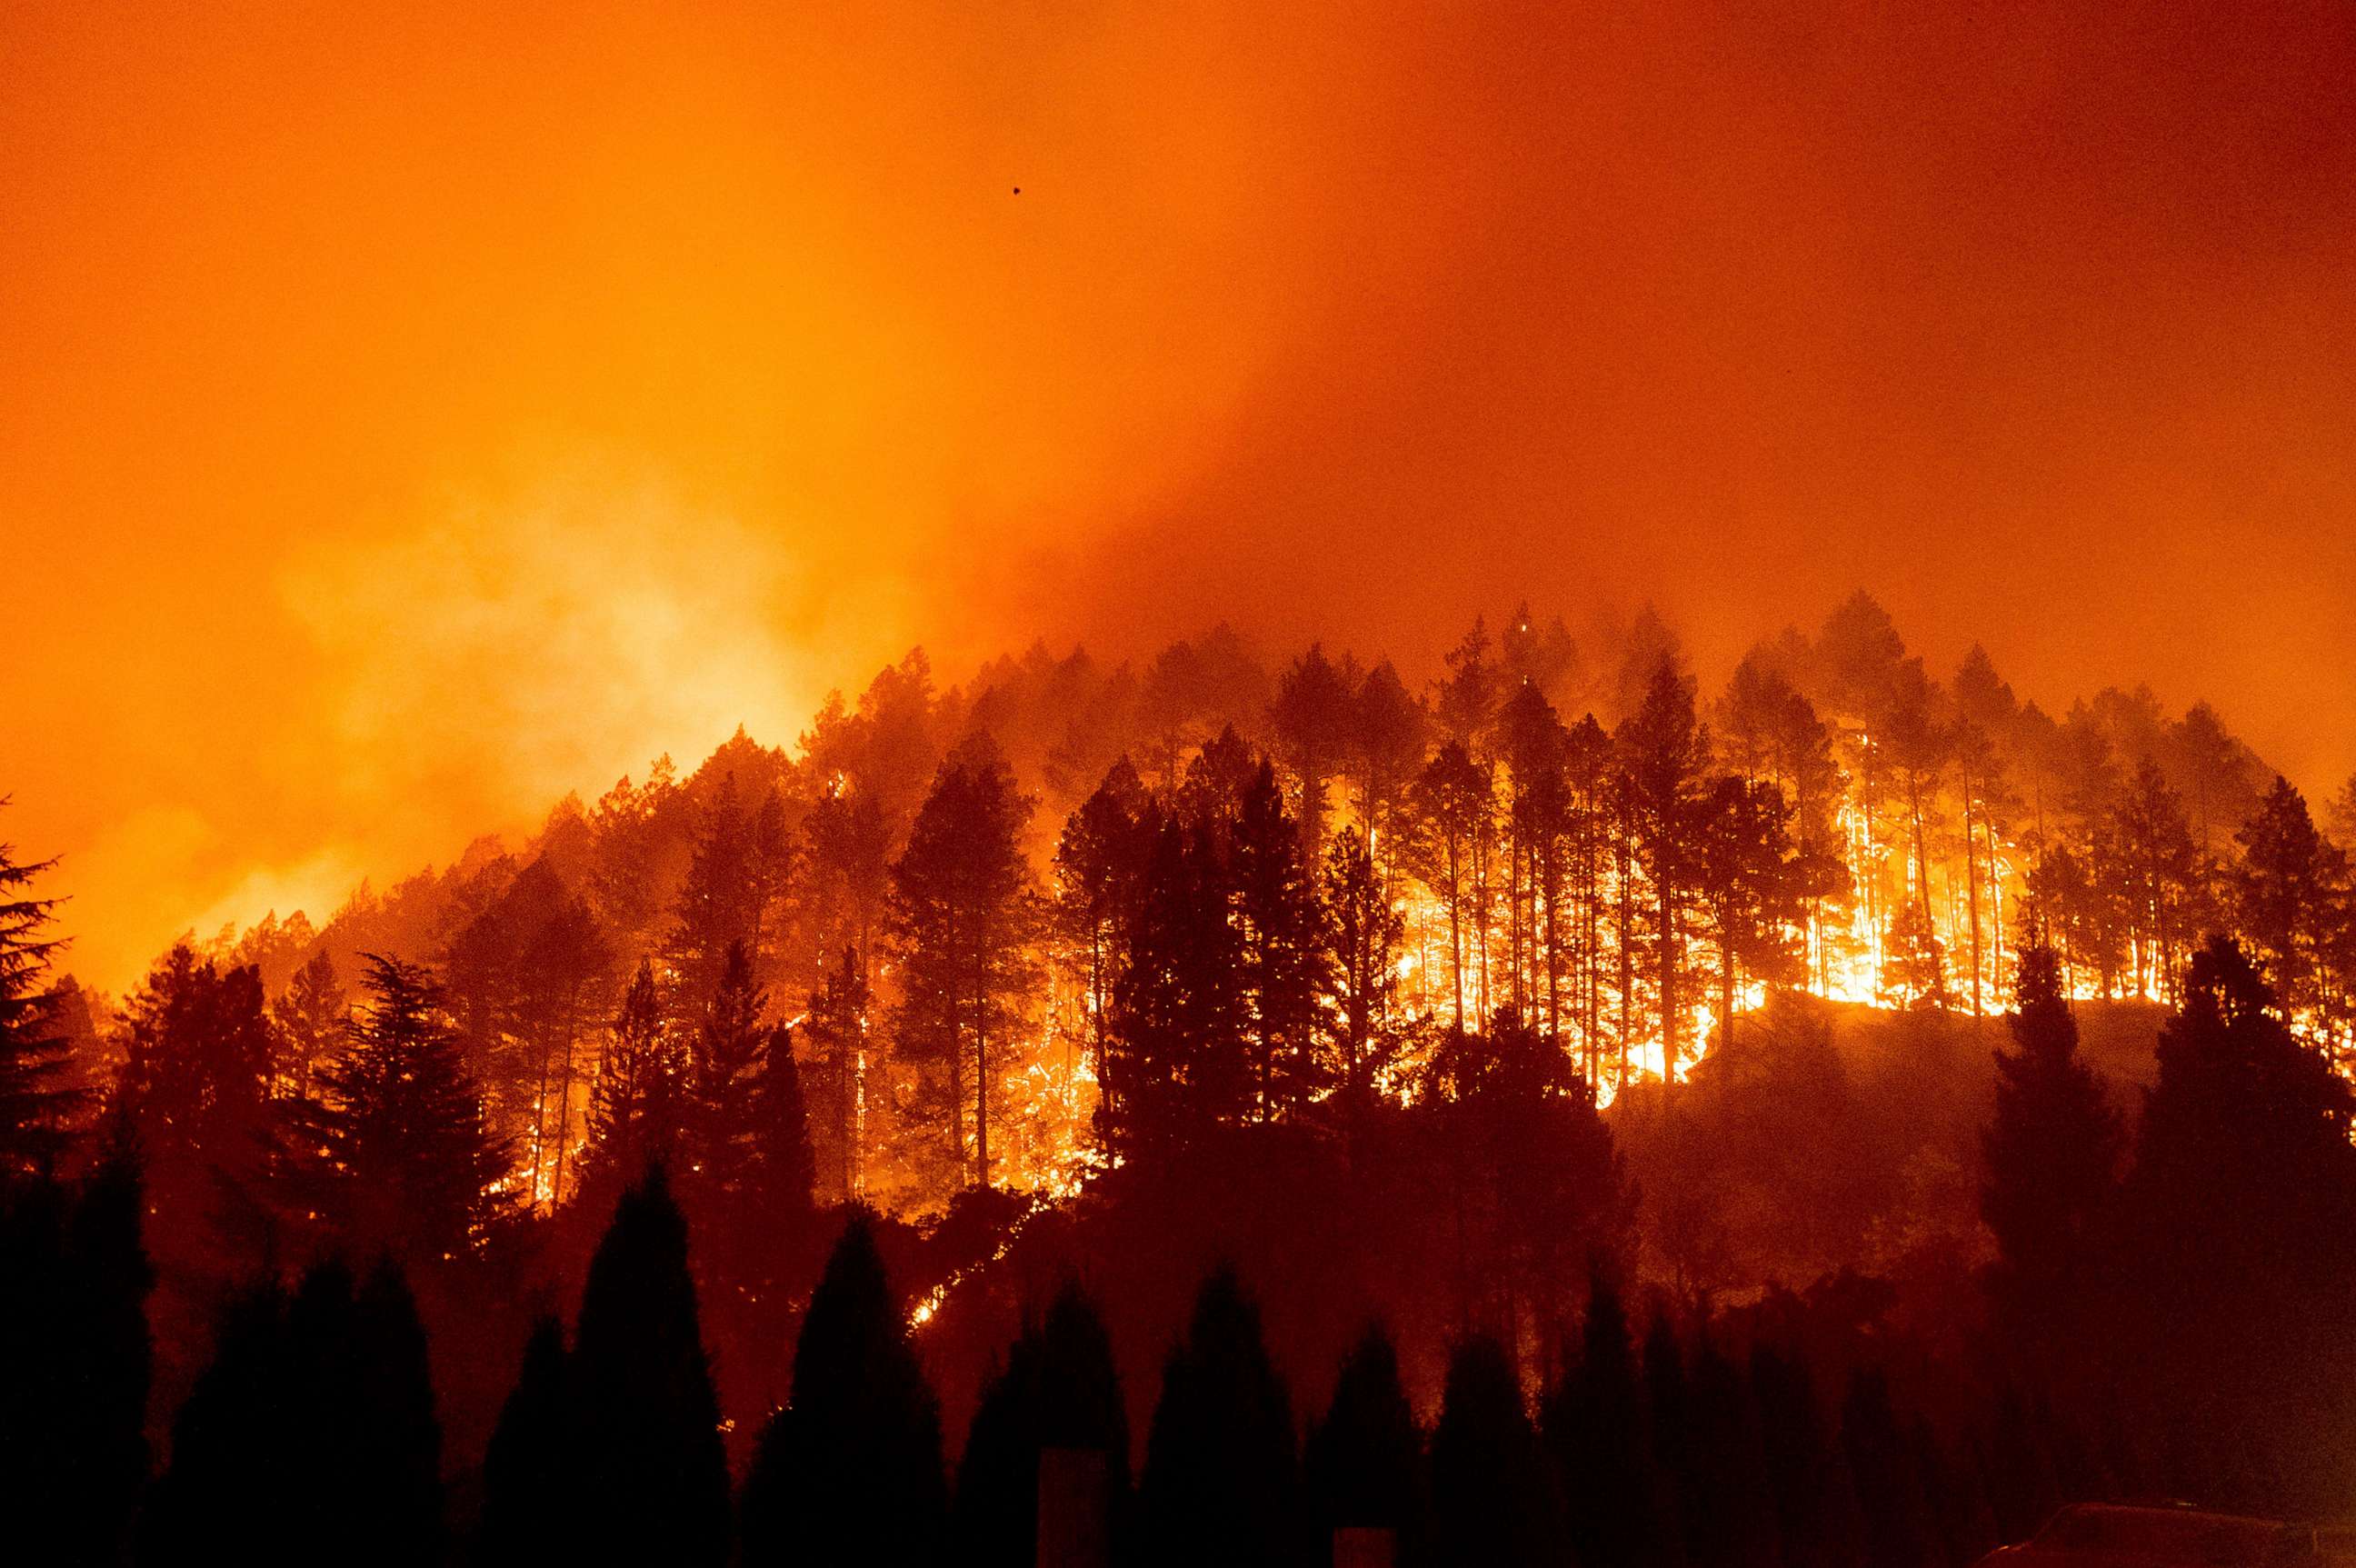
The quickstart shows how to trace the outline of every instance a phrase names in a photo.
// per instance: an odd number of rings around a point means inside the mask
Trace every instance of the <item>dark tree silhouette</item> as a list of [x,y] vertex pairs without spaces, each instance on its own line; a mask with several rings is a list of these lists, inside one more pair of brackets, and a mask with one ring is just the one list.
[[931,1077],[931,1101],[942,1122],[948,1169],[967,1172],[977,1187],[991,1185],[991,1123],[1003,1090],[1000,1079],[1027,1004],[1035,968],[1031,941],[1038,917],[1032,876],[1021,843],[1033,803],[1017,789],[1003,759],[985,736],[976,736],[943,764],[893,873],[891,930],[901,966],[902,998],[894,1013],[895,1045]]
[[1062,1287],[1044,1320],[1027,1323],[978,1405],[957,1477],[954,1519],[956,1545],[960,1562],[1023,1568],[1037,1562],[1041,1452],[1049,1448],[1082,1450],[1103,1456],[1103,1492],[1095,1501],[1109,1527],[1122,1515],[1129,1487],[1129,1432],[1125,1407],[1106,1328],[1076,1283]]
[[865,1563],[930,1563],[945,1542],[948,1506],[937,1404],[911,1341],[902,1304],[892,1290],[876,1244],[873,1217],[856,1212],[832,1252],[809,1308],[794,1354],[792,1401],[771,1418],[762,1434],[743,1496],[744,1560],[750,1568],[789,1563],[837,1568]]
[[1842,1408],[1840,1439],[1863,1516],[1866,1568],[1939,1568],[1944,1554],[1938,1545],[1933,1511],[1923,1488],[1920,1455],[1892,1405],[1886,1376],[1877,1369],[1861,1369],[1853,1374]]
[[[1310,1433],[1303,1452],[1304,1506],[1320,1546],[1341,1528],[1381,1529],[1392,1530],[1398,1563],[1421,1563],[1428,1501],[1423,1437],[1403,1387],[1392,1338],[1380,1325],[1370,1326],[1344,1360],[1327,1410]],[[1312,1550],[1312,1562],[1323,1560]]]
[[697,1294],[690,1269],[688,1230],[659,1165],[624,1195],[590,1265],[569,1363],[574,1412],[571,1430],[572,1529],[610,1561],[716,1564],[726,1559],[730,1535],[729,1484],[718,1409],[699,1322]]
[[1577,1362],[1546,1398],[1543,1412],[1544,1434],[1563,1486],[1569,1537],[1580,1560],[1644,1566],[1672,1564],[1679,1561],[1669,1493],[1654,1458],[1646,1396],[1622,1297],[1609,1271],[1599,1262],[1591,1271]]
[[1320,1050],[1329,979],[1314,885],[1302,854],[1302,834],[1286,812],[1273,770],[1263,761],[1248,787],[1232,830],[1230,859],[1234,884],[1244,1040],[1258,1119],[1299,1118],[1325,1083],[1326,1070]]
[[1507,1354],[1494,1339],[1476,1337],[1460,1342],[1451,1353],[1441,1411],[1430,1443],[1430,1562],[1444,1568],[1550,1568],[1565,1560],[1566,1530],[1558,1485],[1526,1407],[1520,1382]]
[[427,971],[396,958],[367,955],[369,1000],[354,1023],[346,1052],[319,1076],[324,1098],[313,1122],[324,1165],[323,1203],[347,1246],[366,1252],[384,1249],[414,1264],[433,1264],[466,1256],[480,1248],[509,1207],[499,1187],[508,1168],[507,1152],[486,1127],[482,1095],[462,1064],[438,986]]
[[1990,1283],[2005,1338],[2043,1377],[2057,1371],[2049,1359],[2057,1343],[2085,1326],[2086,1292],[2100,1273],[2098,1229],[2115,1190],[2122,1142],[2119,1118],[2106,1100],[2100,1081],[2078,1055],[2078,1028],[2062,988],[2059,961],[2051,949],[2036,945],[2020,956],[2015,1011],[2008,1018],[2015,1049],[1998,1053],[1994,1117],[1983,1133],[1980,1213],[1997,1243],[1998,1262]]
[[198,1380],[174,1423],[171,1466],[158,1481],[140,1525],[140,1559],[155,1564],[226,1560],[268,1565],[316,1563],[325,1549],[341,1561],[391,1568],[434,1561],[444,1535],[439,1435],[427,1369],[423,1331],[398,1271],[380,1267],[356,1294],[350,1273],[332,1261],[307,1272],[291,1299],[274,1285],[261,1286],[232,1305],[223,1321],[213,1362]]
[[67,1122],[87,1095],[63,1080],[69,1043],[55,1026],[52,990],[45,982],[62,940],[48,934],[58,899],[31,897],[29,886],[56,863],[16,861],[12,846],[0,843],[0,1176],[48,1171],[64,1144]]
[[578,1528],[584,1504],[573,1461],[577,1411],[562,1325],[554,1316],[537,1321],[525,1348],[517,1382],[504,1402],[486,1452],[483,1468],[483,1503],[471,1559],[482,1568],[504,1568],[544,1555],[553,1559],[570,1558],[578,1548]]
[[2239,946],[2213,938],[2191,962],[2182,1010],[2161,1030],[2158,1079],[2147,1093],[2138,1151],[2122,1195],[2128,1334],[2120,1380],[2135,1397],[2142,1429],[2158,1440],[2164,1485],[2244,1508],[2310,1512],[2329,1506],[2346,1478],[2312,1436],[2356,1419],[2346,1354],[2356,1267],[2347,1239],[2356,1232],[2356,1146],[2351,1146],[2351,1089],[2276,1016],[2275,997]]
[[1268,1356],[1258,1308],[1230,1270],[1220,1269],[1205,1281],[1186,1334],[1165,1359],[1162,1391],[1151,1419],[1140,1497],[1139,1560],[1149,1564],[1233,1563],[1245,1567],[1291,1563],[1299,1554],[1301,1526],[1290,1399]]
[[145,1422],[151,1356],[144,1304],[152,1278],[140,1239],[141,1182],[129,1141],[118,1134],[99,1166],[77,1189],[46,1179],[0,1182],[0,1343],[10,1347],[15,1364],[0,1380],[0,1518],[7,1521],[11,1548],[31,1563],[117,1563],[148,1461]]

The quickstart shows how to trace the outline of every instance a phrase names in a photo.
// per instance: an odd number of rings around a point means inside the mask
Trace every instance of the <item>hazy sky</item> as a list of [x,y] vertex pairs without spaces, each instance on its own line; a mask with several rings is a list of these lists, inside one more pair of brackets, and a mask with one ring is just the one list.
[[1423,659],[1479,609],[1658,599],[1712,665],[1864,585],[1943,671],[1976,639],[2030,695],[2147,680],[2173,708],[2204,694],[2310,789],[2356,764],[2356,6],[1787,5],[787,6],[49,5],[0,8],[0,504],[8,656],[0,665],[0,836],[66,862],[76,969],[117,986],[177,929],[307,903],[319,916],[361,872],[393,876],[669,749],[695,758],[736,724],[788,740],[819,696],[921,639],[946,669],[1036,635],[1126,653],[1224,616],[1280,643],[1311,635]]

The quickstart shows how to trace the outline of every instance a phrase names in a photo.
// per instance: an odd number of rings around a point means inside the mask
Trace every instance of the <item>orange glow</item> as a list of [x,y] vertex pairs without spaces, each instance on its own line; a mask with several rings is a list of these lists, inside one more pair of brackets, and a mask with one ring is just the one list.
[[335,902],[669,752],[699,757],[737,724],[787,741],[821,694],[923,639],[946,673],[1036,634],[1126,654],[1224,616],[1286,642],[1315,635],[1419,660],[1499,601],[1662,600],[1713,682],[1743,644],[1866,585],[1943,668],[1980,638],[2028,695],[2148,679],[2173,708],[2203,694],[2314,794],[2356,768],[2356,122],[2344,90],[2356,53],[2343,6],[2024,15],[1716,8],[1621,21],[1573,7],[1098,7],[99,6],[32,2],[0,18],[0,492],[11,650],[0,668],[0,788],[27,852],[64,854],[73,969],[119,988],[177,930]]

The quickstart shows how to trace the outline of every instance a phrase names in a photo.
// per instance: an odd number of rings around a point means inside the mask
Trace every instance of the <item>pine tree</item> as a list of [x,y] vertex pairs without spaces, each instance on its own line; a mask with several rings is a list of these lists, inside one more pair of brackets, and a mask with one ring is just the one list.
[[2128,1336],[2122,1344],[2121,1382],[2135,1398],[2141,1429],[2159,1439],[2163,1485],[2244,1508],[2301,1513],[2322,1508],[2345,1477],[2302,1434],[2356,1420],[2339,1348],[2356,1323],[2349,1306],[2356,1274],[2345,1240],[2356,1228],[2356,1148],[2349,1142],[2356,1093],[2277,1016],[2275,999],[2248,957],[2230,940],[2214,938],[2192,961],[2181,1010],[2161,1030],[2157,1080],[2147,1092],[2136,1155],[2122,1194]]
[[944,1541],[948,1511],[938,1411],[876,1247],[873,1219],[856,1213],[830,1256],[806,1315],[794,1358],[792,1399],[764,1428],[743,1497],[744,1562],[751,1568],[787,1563],[836,1568],[868,1563],[924,1563],[935,1561]]
[[1248,789],[1233,829],[1230,857],[1236,897],[1245,1041],[1259,1119],[1298,1118],[1325,1085],[1326,1070],[1319,1050],[1329,980],[1314,886],[1301,857],[1301,835],[1287,815],[1272,768],[1263,762]]
[[1096,1503],[1108,1526],[1119,1517],[1128,1488],[1129,1425],[1105,1326],[1076,1283],[1066,1283],[1043,1320],[1028,1321],[979,1403],[957,1476],[954,1533],[960,1561],[1026,1568],[1037,1560],[1041,1455],[1047,1448],[1095,1453],[1103,1458],[1103,1491]]
[[[1017,789],[1002,758],[986,737],[976,736],[943,764],[893,873],[892,930],[901,967],[902,999],[894,1015],[897,1047],[936,1081],[933,1101],[944,1128],[943,1150],[951,1170],[969,1170],[972,1186],[991,1186],[991,1124],[1004,1090],[1000,1078],[1015,1045],[1034,977],[1035,897],[1021,840],[1033,803]],[[973,1137],[967,1137],[969,1107]]]
[[572,1453],[577,1414],[562,1324],[552,1316],[537,1320],[525,1347],[517,1382],[504,1402],[488,1444],[483,1466],[483,1504],[471,1559],[482,1568],[508,1568],[544,1553],[552,1560],[569,1560],[577,1549],[576,1525],[583,1505]]
[[1667,1490],[1654,1460],[1648,1413],[1635,1351],[1621,1296],[1608,1271],[1599,1262],[1591,1271],[1578,1363],[1547,1397],[1543,1412],[1545,1439],[1556,1460],[1568,1509],[1569,1532],[1580,1560],[1643,1565],[1674,1564],[1678,1559]]
[[1188,1331],[1165,1359],[1162,1391],[1151,1419],[1141,1489],[1140,1560],[1148,1564],[1180,1565],[1215,1562],[1253,1568],[1292,1562],[1301,1530],[1290,1401],[1265,1350],[1258,1310],[1229,1270],[1221,1269],[1207,1279],[1196,1299]]
[[367,954],[369,1000],[355,1021],[346,1053],[320,1075],[325,1101],[315,1120],[327,1179],[326,1202],[347,1245],[363,1256],[383,1248],[414,1263],[430,1264],[475,1253],[509,1208],[500,1187],[509,1168],[507,1152],[487,1132],[481,1092],[465,1070],[436,981],[422,967],[384,955]]
[[1776,1568],[1783,1561],[1778,1520],[1769,1487],[1758,1407],[1745,1372],[1714,1345],[1706,1332],[1693,1360],[1689,1402],[1693,1470],[1707,1487],[1707,1496],[1693,1499],[1685,1512],[1682,1537],[1687,1562],[1695,1568]]
[[2122,1144],[2120,1122],[2097,1078],[2079,1056],[2077,1026],[2061,987],[2059,961],[2050,948],[2039,946],[2021,954],[2015,1011],[2008,1018],[2015,1049],[1998,1053],[1994,1115],[1982,1138],[1981,1215],[1996,1240],[1999,1260],[1992,1286],[2006,1338],[2051,1374],[2047,1354],[2084,1326],[2085,1289],[2098,1274],[2099,1230],[2112,1198]]
[[1326,975],[1333,988],[1333,1030],[1339,1057],[1338,1087],[1348,1116],[1361,1118],[1376,1096],[1383,1073],[1398,1049],[1394,1020],[1398,984],[1397,954],[1403,939],[1404,920],[1383,887],[1365,836],[1354,830],[1337,833],[1329,848],[1320,887],[1323,908],[1319,929],[1326,947]]
[[1854,1372],[1843,1403],[1840,1439],[1863,1516],[1866,1568],[1939,1568],[1941,1557],[1930,1502],[1924,1491],[1919,1456],[1892,1404],[1885,1374],[1869,1367]]
[[1696,721],[1692,688],[1665,658],[1652,672],[1641,705],[1614,736],[1622,759],[1623,796],[1634,859],[1649,890],[1654,978],[1662,1029],[1665,1070],[1672,1072],[1681,1058],[1684,1015],[1688,1004],[1684,991],[1684,944],[1692,921],[1691,905],[1699,854],[1699,832],[1705,807],[1700,789],[1708,752],[1708,731]]
[[690,1271],[687,1225],[659,1165],[625,1194],[589,1267],[570,1360],[573,1417],[570,1464],[577,1538],[607,1561],[717,1565],[727,1558],[730,1522],[728,1475],[718,1407],[700,1327],[696,1289]]
[[732,943],[690,1044],[681,1132],[686,1165],[680,1186],[690,1206],[701,1217],[718,1214],[720,1206],[744,1195],[752,1168],[757,1122],[755,1089],[769,1036],[764,1018],[768,994],[755,981],[749,950],[741,942]]
[[1526,1408],[1519,1380],[1504,1348],[1494,1339],[1479,1337],[1460,1341],[1451,1353],[1441,1411],[1430,1442],[1431,1561],[1441,1568],[1552,1568],[1565,1560],[1566,1532],[1559,1491]]
[[1342,1529],[1382,1529],[1392,1530],[1398,1563],[1419,1562],[1427,1528],[1428,1490],[1423,1437],[1402,1384],[1396,1350],[1386,1328],[1371,1324],[1343,1362],[1327,1411],[1311,1431],[1303,1451],[1303,1485],[1306,1512],[1320,1542]]
[[810,1046],[810,1064],[817,1080],[814,1098],[819,1110],[811,1122],[813,1143],[820,1153],[821,1187],[835,1203],[856,1202],[864,1187],[862,1101],[873,993],[865,980],[857,951],[847,944],[820,988],[810,995],[802,1034]]
[[0,1183],[0,1342],[17,1348],[16,1363],[0,1384],[0,1517],[8,1520],[11,1545],[29,1562],[96,1564],[120,1562],[124,1530],[146,1473],[145,1409],[152,1358],[144,1304],[153,1277],[140,1240],[141,1185],[129,1142],[118,1136],[100,1165],[77,1189],[44,1178]]
[[343,1047],[350,1015],[350,1000],[339,982],[331,953],[323,947],[303,964],[271,1011],[285,1046],[280,1076],[284,1091],[298,1099],[308,1099],[314,1093],[316,1073]]
[[67,1042],[54,1027],[52,991],[44,982],[63,940],[48,934],[58,899],[32,897],[28,888],[56,862],[17,862],[11,846],[0,843],[0,1176],[48,1171],[64,1146],[68,1123],[86,1095],[64,1083],[60,1077],[67,1061]]
[[651,1164],[673,1157],[683,1112],[687,1062],[669,1023],[650,962],[643,959],[614,1019],[591,1095],[582,1198],[595,1191],[601,1203],[638,1180]]

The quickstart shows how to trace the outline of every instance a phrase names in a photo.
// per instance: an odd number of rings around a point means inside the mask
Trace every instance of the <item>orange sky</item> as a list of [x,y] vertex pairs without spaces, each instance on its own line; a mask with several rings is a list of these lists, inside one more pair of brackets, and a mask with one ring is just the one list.
[[28,852],[64,854],[77,970],[118,986],[180,928],[305,902],[320,914],[360,872],[392,876],[668,749],[694,757],[737,723],[787,739],[821,693],[921,639],[948,665],[1038,634],[1126,652],[1214,619],[1426,656],[1478,608],[1658,597],[1709,660],[1866,585],[1942,665],[1979,638],[2023,688],[2045,698],[2141,678],[2176,706],[2204,693],[2311,789],[2356,768],[2356,11],[2345,5],[1994,7],[1166,5],[299,6],[16,5],[0,11],[0,493],[10,656],[0,667],[0,831]]

